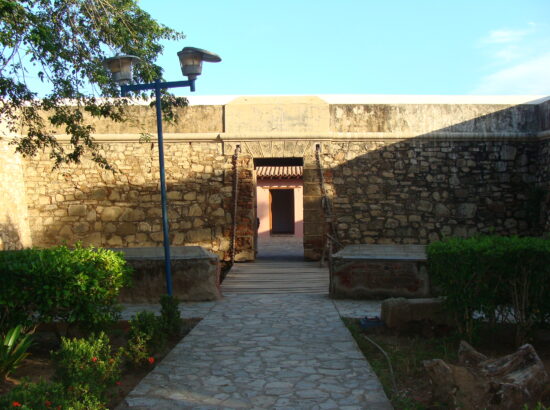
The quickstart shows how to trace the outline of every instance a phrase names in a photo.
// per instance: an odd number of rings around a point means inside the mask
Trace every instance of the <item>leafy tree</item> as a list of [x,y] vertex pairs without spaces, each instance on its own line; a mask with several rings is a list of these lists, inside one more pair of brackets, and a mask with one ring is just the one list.
[[[134,71],[135,80],[139,82],[151,82],[162,76],[162,68],[153,63],[162,51],[161,40],[176,40],[184,38],[183,34],[156,22],[152,17],[138,6],[136,0],[0,0],[0,117],[13,133],[24,129],[20,138],[15,139],[16,150],[25,156],[32,156],[42,149],[48,149],[56,167],[64,163],[78,163],[85,152],[89,153],[94,161],[104,168],[111,169],[105,158],[100,155],[98,147],[91,136],[95,129],[86,121],[86,117],[107,118],[116,121],[124,121],[124,108],[128,103],[128,99],[100,98],[118,96],[119,89],[103,66],[101,61],[117,52],[139,56],[143,60]],[[37,76],[49,92],[42,98],[38,99],[38,94],[28,76]],[[56,140],[53,132],[56,128],[70,136],[71,145],[65,147]],[[165,95],[168,103],[167,107],[185,105],[186,100]]]

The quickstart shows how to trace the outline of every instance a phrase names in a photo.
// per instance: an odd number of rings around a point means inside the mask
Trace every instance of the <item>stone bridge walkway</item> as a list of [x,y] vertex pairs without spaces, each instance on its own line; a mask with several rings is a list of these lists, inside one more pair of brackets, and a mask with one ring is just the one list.
[[[282,294],[229,294],[220,302],[201,304],[183,304],[184,316],[203,316],[204,318],[193,330],[130,394],[121,408],[142,409],[329,409],[392,409],[391,405],[385,395],[377,378],[340,319],[340,315],[358,317],[379,313],[379,304],[375,302],[333,301],[323,294],[302,293]],[[126,310],[126,315],[132,312],[134,308]]]

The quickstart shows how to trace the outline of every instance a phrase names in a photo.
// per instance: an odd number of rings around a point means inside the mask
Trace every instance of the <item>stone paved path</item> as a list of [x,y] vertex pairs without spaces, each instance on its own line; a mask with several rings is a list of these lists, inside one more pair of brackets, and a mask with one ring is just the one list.
[[[372,370],[341,321],[334,303],[325,295],[304,294],[248,295],[227,295],[222,301],[210,306],[207,315],[193,330],[127,397],[125,408],[140,409],[237,409],[241,408],[272,409],[388,409],[392,408]],[[361,302],[348,303],[338,302],[338,310],[359,313]],[[374,313],[378,305],[366,302],[361,312]]]

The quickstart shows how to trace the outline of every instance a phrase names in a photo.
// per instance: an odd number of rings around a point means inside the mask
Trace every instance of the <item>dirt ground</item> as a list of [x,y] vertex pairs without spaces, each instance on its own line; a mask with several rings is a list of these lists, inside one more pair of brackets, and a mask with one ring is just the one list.
[[[423,409],[448,409],[448,406],[434,402],[430,382],[421,361],[437,358],[456,364],[460,338],[453,334],[450,329],[434,328],[428,325],[415,325],[400,331],[391,330],[384,327],[376,327],[366,330],[362,329],[359,325],[359,321],[354,319],[344,319],[346,324],[383,384],[386,392],[396,410]],[[514,335],[513,330],[509,328],[503,328],[496,330],[492,329],[481,330],[477,338],[472,343],[474,348],[491,358],[499,357],[515,352]],[[546,339],[547,334],[540,339],[531,341],[534,347],[550,375],[550,341]],[[384,349],[390,358],[395,376],[397,392],[394,392],[392,379],[387,360],[381,352],[372,343],[365,339],[365,335]],[[550,384],[541,402],[546,406],[550,406]]]
[[[5,394],[25,380],[36,382],[41,379],[49,380],[53,377],[55,370],[53,362],[50,358],[51,352],[58,348],[58,341],[54,334],[46,326],[34,333],[34,342],[29,350],[30,354],[14,372],[4,381],[0,381],[0,395]],[[111,409],[116,407],[141,380],[154,368],[154,364],[142,368],[123,367],[120,384],[115,385],[110,393],[111,399],[108,405]],[[162,360],[182,338],[184,338],[201,319],[184,319],[182,337],[168,339],[165,348],[154,356],[156,364]],[[109,334],[111,344],[115,349],[126,344],[126,335],[129,329],[128,321],[120,321]]]

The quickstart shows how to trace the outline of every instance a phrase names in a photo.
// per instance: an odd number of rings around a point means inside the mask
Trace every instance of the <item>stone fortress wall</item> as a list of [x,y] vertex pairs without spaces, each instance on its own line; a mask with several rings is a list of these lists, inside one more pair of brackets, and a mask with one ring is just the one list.
[[543,206],[541,210],[541,219],[544,225],[544,232],[549,233],[550,231],[550,101],[547,101],[539,105],[540,131],[539,136],[540,134],[539,164],[537,178],[539,187],[543,189]]
[[13,155],[14,147],[8,144],[12,139],[8,138],[0,141],[0,239],[0,250],[13,250],[31,246],[31,236],[29,227],[25,183],[23,172],[23,164],[21,158],[17,155]]
[[[237,224],[237,260],[254,259],[255,185],[252,159],[270,157],[299,157],[304,159],[304,242],[306,257],[319,258],[324,232],[321,193],[315,150],[319,144],[326,188],[332,203],[338,238],[343,243],[426,243],[448,236],[469,236],[477,233],[530,234],[538,228],[529,213],[530,192],[537,186],[548,186],[550,182],[549,103],[516,98],[494,101],[472,98],[424,101],[419,97],[354,97],[343,99],[336,97],[239,97],[218,105],[194,105],[181,109],[177,125],[165,124],[165,150],[171,245],[202,245],[227,260],[229,254],[232,220],[232,155],[239,144],[239,200]],[[110,247],[162,246],[162,237],[157,148],[154,109],[144,106],[133,106],[129,112],[129,121],[122,124],[96,123],[96,140],[102,144],[105,156],[118,169],[115,174],[100,169],[90,161],[52,171],[52,164],[46,153],[37,158],[22,160],[3,144],[0,178],[3,199],[0,214],[15,230],[2,229],[3,247],[50,246],[66,241]],[[150,141],[143,136],[152,133]]]

